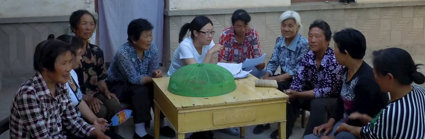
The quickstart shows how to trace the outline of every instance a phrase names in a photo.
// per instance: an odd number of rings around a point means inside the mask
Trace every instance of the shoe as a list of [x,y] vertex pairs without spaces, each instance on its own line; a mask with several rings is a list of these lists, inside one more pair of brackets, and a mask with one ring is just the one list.
[[148,134],[144,135],[146,136],[141,137],[135,133],[134,132],[133,139],[154,139],[154,137],[152,135]]
[[168,126],[164,126],[166,127],[161,127],[160,130],[160,134],[163,136],[168,137],[172,138],[170,137],[175,137],[176,135],[175,131],[170,127]]
[[270,135],[270,138],[273,139],[277,139],[278,135],[278,130],[273,131]]
[[253,133],[256,134],[260,134],[264,132],[266,130],[270,129],[270,124],[267,124],[263,125],[258,125],[254,128]]

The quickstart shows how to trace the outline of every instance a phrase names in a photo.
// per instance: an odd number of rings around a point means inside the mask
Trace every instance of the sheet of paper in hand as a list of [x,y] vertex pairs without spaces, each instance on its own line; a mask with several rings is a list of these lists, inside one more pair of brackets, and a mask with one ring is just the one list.
[[242,68],[245,69],[249,69],[258,65],[259,64],[261,64],[264,60],[266,56],[266,53],[263,53],[261,57],[250,59],[246,59],[242,64]]

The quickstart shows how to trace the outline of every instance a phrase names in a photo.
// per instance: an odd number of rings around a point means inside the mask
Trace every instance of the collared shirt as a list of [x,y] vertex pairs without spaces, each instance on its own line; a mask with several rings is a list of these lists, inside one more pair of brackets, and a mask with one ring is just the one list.
[[159,56],[158,51],[155,45],[151,44],[150,49],[144,51],[143,58],[139,58],[134,47],[128,42],[123,44],[119,50],[116,53],[108,71],[108,81],[115,81],[128,82],[132,84],[142,84],[141,81],[142,78],[147,76],[152,78],[152,71],[159,69]]
[[242,63],[247,58],[251,59],[252,58],[256,58],[261,56],[262,54],[260,47],[259,39],[258,34],[255,29],[249,28],[247,32],[245,34],[245,38],[243,43],[239,43],[236,39],[236,35],[235,35],[233,27],[229,27],[229,28],[224,29],[220,38],[219,43],[224,46],[223,47],[223,48],[219,54],[218,59],[218,61],[224,60],[230,62]]
[[306,53],[301,61],[296,74],[293,79],[290,89],[298,91],[303,91],[303,87],[307,84],[311,84],[314,88],[313,90],[315,98],[326,97],[335,97],[339,96],[339,93],[341,88],[342,82],[341,78],[343,70],[343,67],[337,63],[335,56],[332,49],[328,48],[325,53],[324,57],[321,61],[320,67],[318,67],[315,58],[315,54],[311,50]]
[[98,87],[98,82],[106,79],[107,77],[107,71],[104,62],[104,58],[103,51],[97,46],[89,43],[86,49],[86,53],[82,56],[81,64],[79,68],[75,70],[80,78],[79,77],[79,81],[82,93],[87,95],[92,96],[100,91]]
[[68,97],[68,93],[64,85],[60,84],[56,86],[56,96],[53,96],[49,90],[45,81],[40,73],[36,73],[32,78],[28,80],[21,86],[16,95],[12,104],[9,127],[10,127],[10,137],[19,139],[24,138],[66,138],[64,131],[65,129],[75,135],[82,137],[89,136],[94,127],[90,125],[77,115],[75,108],[71,104],[70,100]]
[[308,52],[309,48],[307,39],[302,36],[299,34],[297,34],[288,47],[285,42],[285,38],[282,36],[277,37],[276,39],[276,43],[274,48],[273,53],[267,65],[267,66],[266,70],[272,75],[274,74],[279,66],[281,67],[281,73],[288,73],[292,76],[295,74],[298,68],[299,63],[303,57],[304,54]]

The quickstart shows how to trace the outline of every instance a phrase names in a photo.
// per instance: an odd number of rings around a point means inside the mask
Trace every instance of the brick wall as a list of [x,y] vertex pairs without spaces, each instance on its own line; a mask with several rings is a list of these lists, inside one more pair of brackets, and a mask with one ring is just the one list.
[[[250,12],[252,19],[250,26],[256,29],[259,33],[262,50],[267,53],[267,61],[271,55],[275,42],[275,38],[280,35],[280,29],[279,16],[283,11],[291,9],[300,12],[303,27],[301,30],[301,35],[306,36],[309,24],[316,19],[323,19],[329,23],[333,32],[349,27],[360,30],[365,36],[367,40],[367,54],[365,58],[367,62],[370,62],[370,56],[373,50],[377,50],[391,46],[395,46],[403,48],[410,52],[417,63],[425,63],[425,49],[422,48],[425,46],[425,24],[424,20],[425,16],[425,2],[410,2],[388,3],[349,4],[347,5],[336,2],[330,2],[326,3],[309,3],[291,4],[293,6],[277,8],[266,8],[246,9]],[[170,62],[170,58],[178,44],[178,32],[183,24],[192,20],[195,15],[202,14],[206,15],[211,18],[214,24],[215,31],[220,32],[226,27],[231,26],[230,16],[234,9],[226,9],[224,14],[215,13],[210,15],[208,11],[195,11],[179,12],[179,15],[169,12],[166,18],[165,50],[169,50],[164,53],[164,65],[168,66]],[[220,33],[216,33],[213,40],[217,43]],[[425,72],[424,66],[421,71]]]

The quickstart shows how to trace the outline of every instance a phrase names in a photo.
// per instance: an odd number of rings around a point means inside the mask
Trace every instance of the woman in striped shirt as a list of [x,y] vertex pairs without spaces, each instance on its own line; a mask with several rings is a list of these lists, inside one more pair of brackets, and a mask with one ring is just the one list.
[[403,138],[414,139],[425,138],[425,89],[417,85],[411,85],[412,81],[418,84],[424,83],[425,78],[423,74],[417,71],[419,65],[414,63],[412,58],[407,51],[399,48],[389,48],[383,50],[375,51],[373,54],[373,60],[375,79],[379,85],[382,91],[389,92],[391,97],[390,104],[378,113],[376,117],[372,119],[372,118],[362,114],[358,114],[358,113],[350,115],[350,118],[355,119],[359,119],[362,121],[370,121],[367,125],[362,127],[358,127],[342,124],[337,131],[348,131],[361,138],[383,138],[387,139],[394,138]]

